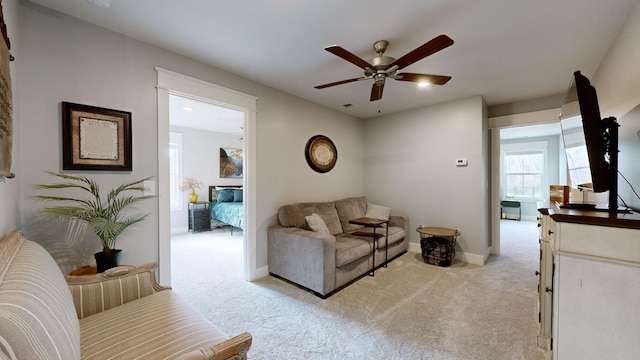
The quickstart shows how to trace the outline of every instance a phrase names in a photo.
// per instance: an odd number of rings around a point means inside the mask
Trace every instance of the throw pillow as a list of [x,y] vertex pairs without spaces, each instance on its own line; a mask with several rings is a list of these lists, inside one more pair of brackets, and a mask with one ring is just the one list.
[[217,200],[218,203],[223,202],[233,202],[234,200],[234,195],[232,190],[230,189],[222,189],[220,190],[216,190],[216,194]]
[[233,201],[236,202],[243,202],[243,190],[239,189],[234,189],[233,192]]
[[370,203],[367,203],[367,209],[365,213],[365,217],[373,218],[376,219],[389,220],[390,212],[391,212],[391,208],[383,206]]
[[310,228],[315,232],[330,234],[330,232],[323,219],[316,213],[311,214],[313,215],[307,216],[306,215],[305,219]]

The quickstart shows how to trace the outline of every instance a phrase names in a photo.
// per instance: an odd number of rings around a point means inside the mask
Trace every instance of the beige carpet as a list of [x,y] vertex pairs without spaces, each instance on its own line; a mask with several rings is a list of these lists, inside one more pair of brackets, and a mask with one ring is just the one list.
[[280,280],[268,277],[252,283],[242,280],[241,248],[243,238],[239,232],[231,236],[227,230],[177,236],[172,239],[173,287],[225,332],[232,334],[248,331],[253,335],[253,345],[249,353],[251,359],[523,359],[546,359],[545,352],[535,347],[537,323],[537,291],[538,247],[536,222],[503,221],[502,256],[491,258],[485,266],[471,265],[457,261],[451,267],[443,268],[425,264],[418,253],[410,252],[390,263],[388,268],[376,271],[375,277],[365,277],[325,300]]

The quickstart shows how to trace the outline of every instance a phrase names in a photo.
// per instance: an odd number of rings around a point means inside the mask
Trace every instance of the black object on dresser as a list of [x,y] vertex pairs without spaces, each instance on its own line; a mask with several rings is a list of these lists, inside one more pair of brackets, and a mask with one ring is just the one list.
[[198,231],[210,231],[211,224],[210,217],[210,202],[196,202],[194,203],[189,203],[189,230],[194,233]]

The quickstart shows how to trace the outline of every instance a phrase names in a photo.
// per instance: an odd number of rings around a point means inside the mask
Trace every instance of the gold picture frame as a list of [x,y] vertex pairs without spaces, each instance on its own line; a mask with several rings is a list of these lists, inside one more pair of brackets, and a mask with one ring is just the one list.
[[67,102],[62,102],[63,164],[63,170],[93,170],[116,171],[132,171],[132,157],[131,112],[123,111]]

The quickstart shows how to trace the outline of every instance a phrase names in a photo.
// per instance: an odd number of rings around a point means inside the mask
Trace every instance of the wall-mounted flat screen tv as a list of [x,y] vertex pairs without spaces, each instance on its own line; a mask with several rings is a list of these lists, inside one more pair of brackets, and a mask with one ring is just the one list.
[[611,211],[617,211],[617,163],[618,141],[618,125],[615,118],[602,119],[600,113],[596,91],[587,77],[576,71],[573,76],[562,107],[560,117],[570,177],[572,186],[584,185],[588,182],[593,191],[599,193],[609,191],[609,203],[607,208]]

